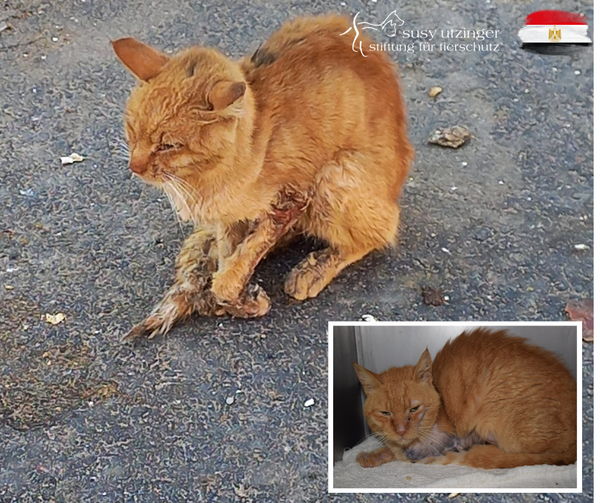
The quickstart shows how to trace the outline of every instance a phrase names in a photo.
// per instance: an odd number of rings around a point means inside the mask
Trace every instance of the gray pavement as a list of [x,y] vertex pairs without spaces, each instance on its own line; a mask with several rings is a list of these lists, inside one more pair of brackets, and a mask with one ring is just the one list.
[[[444,495],[327,495],[327,320],[357,320],[365,313],[383,320],[563,320],[566,301],[592,297],[592,48],[570,56],[540,56],[521,51],[516,35],[527,13],[547,7],[539,2],[474,1],[401,2],[235,0],[230,3],[126,0],[5,1],[0,8],[0,502],[319,501],[446,501]],[[375,254],[343,273],[319,298],[300,304],[289,301],[282,292],[283,275],[314,245],[306,243],[267,260],[256,275],[274,301],[272,313],[260,320],[194,319],[177,327],[167,338],[123,346],[119,338],[144,317],[169,285],[174,259],[184,237],[163,195],[133,178],[119,152],[123,104],[134,81],[113,57],[108,40],[131,35],[170,51],[192,44],[213,45],[235,57],[254,50],[287,17],[323,12],[361,12],[361,19],[380,23],[394,8],[409,28],[487,28],[500,30],[498,52],[479,53],[421,52],[392,54],[399,64],[417,156],[404,194],[402,235],[397,249]],[[468,501],[578,501],[592,498],[593,452],[592,425],[592,346],[584,343],[583,417],[584,421],[584,494],[459,496]],[[437,126],[466,125],[476,136],[462,148],[453,151],[426,144],[428,136]],[[441,307],[423,304],[421,288],[438,287],[450,300]],[[566,1],[559,8],[592,16],[592,2]],[[74,151],[88,157],[83,163],[61,166],[59,158]],[[67,320],[54,326],[39,317],[64,312]],[[430,86],[445,89],[435,100],[426,95]],[[578,243],[591,247],[578,252]]]

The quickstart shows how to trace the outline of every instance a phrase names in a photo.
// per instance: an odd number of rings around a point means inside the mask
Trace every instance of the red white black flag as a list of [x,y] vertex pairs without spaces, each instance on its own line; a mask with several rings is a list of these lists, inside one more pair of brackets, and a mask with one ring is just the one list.
[[544,10],[535,12],[526,17],[526,26],[519,31],[518,35],[523,44],[523,48],[531,50],[548,48],[550,46],[571,46],[582,45],[586,46],[591,44],[591,40],[587,36],[587,20],[584,16],[580,14],[554,10]]

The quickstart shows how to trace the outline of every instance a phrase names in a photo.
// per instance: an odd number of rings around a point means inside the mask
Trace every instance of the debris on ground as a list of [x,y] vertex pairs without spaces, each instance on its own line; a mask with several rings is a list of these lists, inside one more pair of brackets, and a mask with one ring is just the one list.
[[445,304],[444,296],[439,288],[427,287],[422,287],[422,291],[423,303],[426,305],[439,306]]
[[57,325],[61,323],[66,320],[66,315],[63,313],[58,312],[60,313],[55,314],[51,314],[47,313],[43,315],[42,315],[41,319],[52,325]]
[[593,337],[594,324],[593,317],[593,299],[584,299],[582,300],[570,300],[566,305],[565,310],[572,321],[582,321],[582,332],[583,340],[587,342],[593,342],[594,338]]
[[428,94],[431,98],[434,98],[440,94],[443,90],[443,88],[438,86],[434,86],[429,89]]
[[586,251],[590,249],[590,248],[588,245],[584,244],[577,244],[575,245],[574,246],[575,250],[580,251]]
[[86,158],[76,153],[72,153],[68,156],[64,157],[60,157],[62,165],[66,165],[84,161]]
[[373,316],[369,314],[366,314],[361,316],[362,321],[367,322],[377,322],[377,319]]
[[313,398],[306,400],[304,403],[304,407],[307,408],[314,405],[315,402]]
[[428,140],[428,143],[456,149],[463,145],[468,139],[473,138],[473,136],[466,127],[458,125],[452,127],[437,129],[435,130]]

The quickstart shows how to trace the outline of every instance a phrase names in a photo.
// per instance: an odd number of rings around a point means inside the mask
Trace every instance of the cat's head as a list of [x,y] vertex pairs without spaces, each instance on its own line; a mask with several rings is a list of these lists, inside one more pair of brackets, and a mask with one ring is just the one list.
[[403,447],[407,447],[420,438],[426,438],[435,423],[440,405],[440,398],[432,383],[431,367],[432,363],[429,351],[425,350],[416,366],[393,367],[379,374],[370,371],[354,363],[355,369],[367,397],[364,406],[364,413],[368,423],[372,430],[387,443],[391,442]]
[[125,116],[125,125],[130,154],[129,168],[145,181],[171,192],[178,192],[182,198],[197,198],[202,195],[193,193],[209,185],[213,186],[231,177],[227,160],[244,141],[239,139],[242,121],[252,120],[253,108],[252,97],[239,66],[214,49],[192,47],[171,57],[130,37],[111,42],[120,61],[138,78],[138,84],[133,90],[127,104]]

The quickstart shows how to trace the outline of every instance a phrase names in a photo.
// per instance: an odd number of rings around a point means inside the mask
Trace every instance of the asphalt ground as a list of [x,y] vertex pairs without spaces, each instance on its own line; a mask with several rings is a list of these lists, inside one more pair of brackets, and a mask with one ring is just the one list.
[[[446,495],[327,495],[327,320],[356,320],[368,313],[381,320],[564,320],[567,300],[592,298],[592,173],[592,47],[567,56],[536,55],[520,50],[517,34],[527,14],[549,6],[533,1],[390,2],[258,1],[207,2],[118,0],[6,1],[0,5],[0,502],[319,501],[446,501]],[[134,81],[113,56],[108,40],[130,35],[169,51],[196,44],[216,46],[234,58],[253,50],[287,18],[319,12],[361,13],[359,19],[379,23],[395,8],[408,29],[499,29],[498,52],[395,52],[410,119],[410,133],[417,155],[402,199],[403,221],[398,248],[370,256],[341,274],[316,300],[293,303],[282,293],[283,276],[316,244],[306,243],[267,259],[256,276],[273,299],[272,313],[260,320],[190,319],[163,338],[124,346],[119,339],[157,303],[170,283],[175,256],[189,228],[180,229],[164,195],[132,178],[120,151],[123,105]],[[592,498],[593,454],[592,423],[593,367],[592,346],[584,343],[583,419],[584,423],[584,494],[458,496],[470,501],[579,501]],[[456,151],[427,144],[427,138],[436,128],[456,125],[467,127],[475,137]],[[559,8],[593,17],[592,2],[564,1]],[[439,288],[447,303],[436,307],[423,302],[422,288]],[[86,157],[85,162],[62,166],[59,158],[74,151]],[[40,317],[61,313],[67,318],[54,326]],[[444,88],[435,99],[426,94],[432,85]]]

